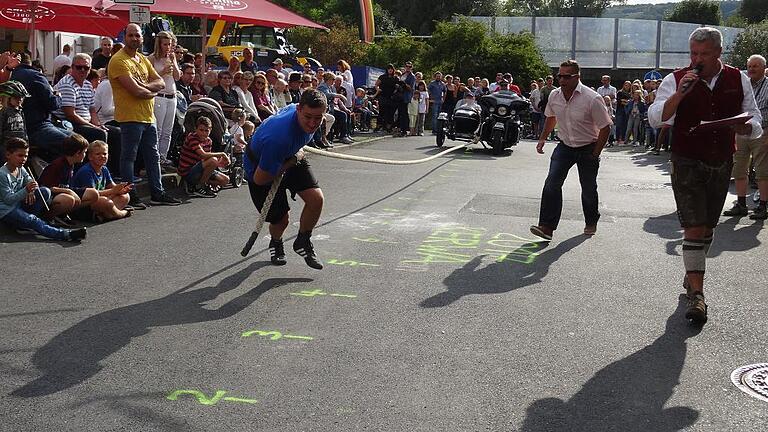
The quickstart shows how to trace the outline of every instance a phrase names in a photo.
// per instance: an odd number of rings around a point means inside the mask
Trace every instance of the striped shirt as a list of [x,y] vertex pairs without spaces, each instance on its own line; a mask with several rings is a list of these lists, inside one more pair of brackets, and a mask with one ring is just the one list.
[[212,140],[208,136],[205,140],[201,140],[196,133],[193,132],[188,134],[182,147],[179,160],[178,173],[181,176],[186,176],[194,165],[201,161],[200,152],[210,152],[212,147]]
[[87,121],[91,120],[90,108],[92,107],[94,102],[95,92],[90,82],[86,79],[82,85],[77,84],[72,75],[67,74],[56,84],[55,89],[59,91],[60,105],[61,108],[53,113],[57,117],[61,119],[66,119],[62,108],[67,107],[75,107],[75,113]]
[[762,117],[762,125],[764,129],[768,126],[768,78],[764,77],[757,82],[751,82],[754,93],[757,106],[761,113]]

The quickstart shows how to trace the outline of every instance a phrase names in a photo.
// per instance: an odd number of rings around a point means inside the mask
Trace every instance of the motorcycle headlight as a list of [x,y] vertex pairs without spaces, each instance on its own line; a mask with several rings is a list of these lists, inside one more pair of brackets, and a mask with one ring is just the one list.
[[495,113],[495,109],[494,107],[490,107],[489,110],[489,112],[493,113],[494,111]]
[[514,110],[510,110],[509,114],[512,115],[516,115],[517,112]]
[[508,110],[507,109],[506,107],[502,106],[501,106],[497,108],[497,113],[500,115],[506,115]]

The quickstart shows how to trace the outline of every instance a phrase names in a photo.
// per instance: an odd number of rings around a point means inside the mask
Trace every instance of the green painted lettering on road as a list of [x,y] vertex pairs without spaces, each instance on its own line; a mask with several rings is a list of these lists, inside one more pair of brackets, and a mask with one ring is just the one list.
[[215,405],[222,400],[232,402],[254,404],[258,402],[256,399],[251,399],[235,397],[229,397],[231,396],[223,397],[228,391],[218,390],[212,397],[208,398],[203,392],[196,390],[175,390],[166,397],[169,400],[176,401],[179,396],[187,394],[195,397],[199,404],[210,406]]

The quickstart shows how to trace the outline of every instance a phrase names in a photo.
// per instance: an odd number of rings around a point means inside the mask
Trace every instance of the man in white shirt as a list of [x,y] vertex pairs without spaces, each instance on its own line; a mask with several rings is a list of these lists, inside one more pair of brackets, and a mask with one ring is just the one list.
[[599,166],[599,156],[608,138],[612,122],[601,95],[580,83],[580,69],[576,60],[567,60],[560,65],[558,76],[560,87],[551,91],[545,111],[546,120],[537,145],[537,152],[542,154],[547,136],[559,125],[559,136],[561,140],[552,153],[549,171],[543,190],[538,224],[530,227],[532,233],[546,240],[551,240],[553,232],[557,229],[562,211],[562,187],[571,167],[577,164],[582,191],[582,205],[585,218],[584,234],[590,236],[595,234],[600,214],[598,209],[597,177]]
[[72,62],[71,53],[71,47],[67,44],[65,44],[62,49],[62,53],[53,59],[53,73],[56,74],[61,67],[66,66],[71,66]]
[[610,76],[604,74],[601,79],[602,84],[603,85],[597,88],[597,93],[604,97],[605,96],[610,96],[612,103],[616,100],[617,89],[610,84],[611,80]]

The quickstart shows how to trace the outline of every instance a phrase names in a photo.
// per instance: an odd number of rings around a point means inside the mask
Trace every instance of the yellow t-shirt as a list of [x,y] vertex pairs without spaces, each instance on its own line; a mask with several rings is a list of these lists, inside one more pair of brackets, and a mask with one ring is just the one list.
[[110,82],[112,89],[115,108],[115,121],[120,122],[130,122],[153,123],[154,119],[153,110],[153,99],[136,98],[118,81],[117,77],[128,75],[143,83],[147,83],[159,77],[148,58],[140,53],[137,53],[135,58],[131,57],[122,49],[110,58],[108,69]]

